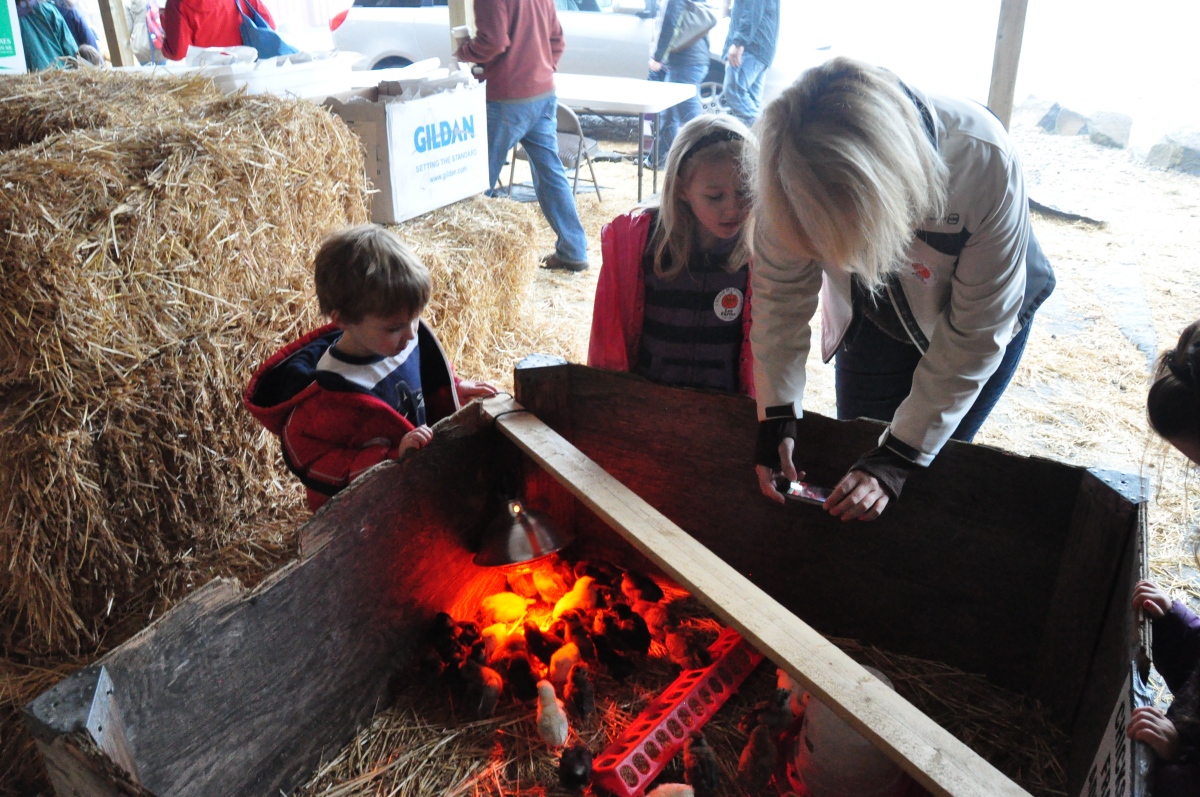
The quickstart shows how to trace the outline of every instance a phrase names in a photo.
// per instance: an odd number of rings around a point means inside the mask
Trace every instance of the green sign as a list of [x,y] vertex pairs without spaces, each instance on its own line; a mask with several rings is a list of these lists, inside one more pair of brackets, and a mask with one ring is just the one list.
[[9,11],[9,0],[0,0],[0,57],[12,57],[16,55],[16,34],[13,28],[13,20]]

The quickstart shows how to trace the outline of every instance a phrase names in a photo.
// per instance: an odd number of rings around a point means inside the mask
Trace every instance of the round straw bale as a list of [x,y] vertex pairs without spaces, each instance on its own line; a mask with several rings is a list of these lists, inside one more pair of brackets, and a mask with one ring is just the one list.
[[322,237],[335,228],[366,221],[366,188],[360,144],[341,121],[315,105],[266,97],[222,97],[189,81],[129,79],[104,84],[110,92],[131,99],[138,86],[177,86],[175,98],[187,111],[153,122],[127,115],[120,126],[53,134],[39,143],[7,152],[0,165],[0,424],[0,493],[9,499],[0,520],[0,616],[6,648],[55,653],[93,643],[131,597],[135,582],[157,572],[165,581],[180,558],[237,543],[246,519],[296,496],[278,479],[277,446],[239,407],[240,393],[257,363],[318,320],[310,292],[309,262]]

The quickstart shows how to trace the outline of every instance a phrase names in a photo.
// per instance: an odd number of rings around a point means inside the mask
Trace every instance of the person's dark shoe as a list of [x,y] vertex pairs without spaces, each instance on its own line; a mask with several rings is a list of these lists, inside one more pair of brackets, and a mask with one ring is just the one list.
[[564,270],[572,272],[580,272],[588,269],[589,265],[587,261],[569,261],[562,259],[555,253],[544,256],[541,260],[541,267],[546,269],[557,270]]

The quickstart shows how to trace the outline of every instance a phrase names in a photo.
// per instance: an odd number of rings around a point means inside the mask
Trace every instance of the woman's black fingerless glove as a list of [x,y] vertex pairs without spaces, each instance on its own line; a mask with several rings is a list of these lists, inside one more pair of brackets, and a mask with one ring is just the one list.
[[779,445],[785,438],[795,440],[797,432],[797,424],[795,419],[791,418],[784,419],[771,419],[760,421],[757,436],[755,450],[755,463],[778,471],[781,467],[779,455]]
[[861,456],[851,467],[850,470],[860,470],[874,477],[893,500],[898,498],[907,478],[918,466],[886,446],[881,446]]

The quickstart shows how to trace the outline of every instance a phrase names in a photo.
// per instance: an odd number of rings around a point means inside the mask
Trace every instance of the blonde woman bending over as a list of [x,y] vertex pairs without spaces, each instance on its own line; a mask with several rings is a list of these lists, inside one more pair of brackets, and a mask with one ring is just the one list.
[[752,334],[760,425],[756,455],[761,490],[782,503],[775,479],[801,477],[805,452],[794,452],[795,419],[801,416],[812,318],[822,297],[822,358],[835,361],[838,418],[868,417],[890,423],[877,448],[864,454],[836,486],[824,508],[841,519],[874,520],[897,496],[913,468],[928,466],[949,439],[971,440],[1003,392],[1019,362],[1035,311],[1055,287],[1053,273],[1032,235],[1022,170],[1009,135],[987,108],[967,100],[923,94],[885,70],[842,57],[807,72],[766,108],[761,121],[753,228],[755,323]]

